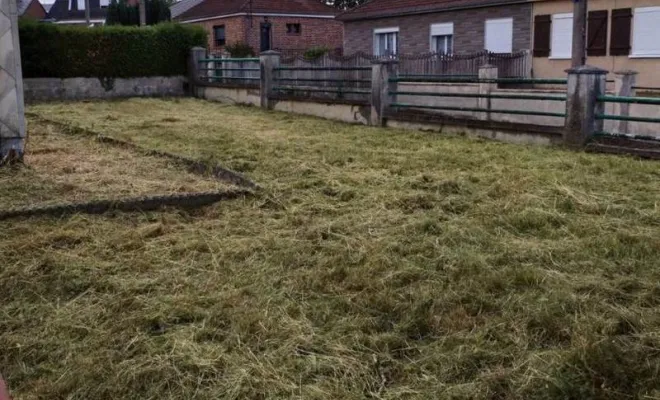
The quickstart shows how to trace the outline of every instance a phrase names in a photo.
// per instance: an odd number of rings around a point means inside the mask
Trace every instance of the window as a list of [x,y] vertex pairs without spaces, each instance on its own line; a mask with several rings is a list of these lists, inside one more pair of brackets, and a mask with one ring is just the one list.
[[214,37],[214,41],[216,46],[224,46],[226,43],[225,28],[224,24],[219,26],[215,26],[213,27]]
[[442,24],[435,24],[431,25],[431,51],[440,54],[453,54],[453,23],[444,23]]
[[85,0],[70,0],[69,6],[69,10],[76,11],[74,10],[78,10],[80,11],[85,10]]
[[556,14],[552,16],[551,39],[551,51],[550,58],[561,59],[570,59],[572,55],[572,42],[573,20],[573,13],[567,13],[565,14]]
[[107,8],[109,6],[110,0],[100,0],[100,4],[101,8]]
[[378,56],[382,56],[395,55],[398,53],[398,36],[399,28],[388,28],[384,29],[376,29],[374,32],[374,54]]
[[660,7],[644,7],[634,9],[633,21],[632,57],[660,57],[660,30]]
[[288,23],[287,25],[286,23],[287,33],[288,34],[293,35],[297,35],[301,34],[301,24],[299,23]]
[[486,50],[496,53],[512,53],[513,37],[513,18],[506,18],[504,19],[497,19],[487,20],[485,26],[485,46]]

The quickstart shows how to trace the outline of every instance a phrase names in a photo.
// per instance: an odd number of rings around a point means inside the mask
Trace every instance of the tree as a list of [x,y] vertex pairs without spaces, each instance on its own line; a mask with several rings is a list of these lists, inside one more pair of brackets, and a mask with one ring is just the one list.
[[364,3],[369,0],[323,0],[321,1],[327,4],[333,5],[333,6],[342,10],[346,10],[355,7]]
[[[140,13],[138,5],[132,5],[128,4],[127,0],[113,0],[107,9],[106,25],[119,25],[138,26],[140,23]],[[146,25],[154,25],[160,22],[170,21],[171,17],[167,0],[144,0],[146,12]]]

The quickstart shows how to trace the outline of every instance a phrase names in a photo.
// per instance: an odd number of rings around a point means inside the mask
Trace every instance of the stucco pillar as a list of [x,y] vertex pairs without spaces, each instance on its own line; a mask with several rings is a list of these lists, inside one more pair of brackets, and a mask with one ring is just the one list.
[[606,75],[609,71],[590,66],[581,66],[566,70],[568,76],[566,110],[566,118],[564,130],[564,141],[568,146],[579,147],[584,146],[595,132],[603,131],[603,120],[596,119],[596,114],[604,114],[604,103],[597,101],[597,97],[605,94],[606,86]]
[[[478,77],[481,82],[479,84],[479,94],[487,96],[497,89],[498,84],[492,81],[498,78],[498,68],[493,65],[487,64],[480,67],[478,73]],[[491,98],[487,97],[480,97],[478,100],[478,108],[490,110],[491,108]],[[491,116],[490,112],[478,112],[479,117],[486,120],[490,120]]]
[[23,86],[18,32],[16,0],[0,0],[0,165],[22,160],[24,151],[26,129],[24,115]]
[[278,68],[280,64],[280,53],[275,51],[269,50],[260,54],[260,83],[261,107],[267,109],[273,109],[274,105],[274,101],[272,100],[273,94],[273,88],[275,85],[275,68]]
[[385,112],[391,103],[396,102],[395,96],[390,96],[390,91],[396,91],[398,86],[396,82],[390,82],[390,78],[396,78],[398,75],[398,61],[394,60],[376,60],[372,66],[372,84],[371,103],[370,124],[374,126],[385,126]]
[[[621,71],[615,72],[615,92],[616,96],[635,97],[636,93],[634,87],[636,83],[636,79],[637,71],[627,70],[625,71]],[[630,104],[624,103],[614,103],[614,115],[629,116]],[[629,121],[618,121],[615,133],[629,133],[628,130]]]

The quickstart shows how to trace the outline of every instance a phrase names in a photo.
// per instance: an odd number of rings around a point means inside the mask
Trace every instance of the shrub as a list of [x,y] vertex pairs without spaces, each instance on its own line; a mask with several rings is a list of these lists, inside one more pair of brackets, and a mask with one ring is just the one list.
[[305,51],[304,55],[303,56],[306,60],[310,60],[310,61],[318,59],[322,57],[327,54],[330,50],[329,48],[325,47],[314,47]]
[[225,46],[225,50],[230,53],[231,57],[236,58],[246,58],[255,56],[255,52],[253,48],[249,44],[242,42],[236,42]]
[[187,74],[187,59],[190,48],[197,46],[206,46],[207,40],[205,31],[200,27],[171,24],[161,24],[143,28],[119,26],[109,26],[93,28],[70,26],[62,26],[25,21],[21,21],[19,28],[23,77],[54,77],[59,78],[82,77],[118,78],[183,75]]
[[[106,25],[115,25],[138,26],[140,22],[140,14],[138,5],[131,5],[125,0],[113,0],[107,9]],[[146,0],[145,4],[146,14],[146,25],[153,25],[163,22],[170,21],[171,15],[167,0]]]

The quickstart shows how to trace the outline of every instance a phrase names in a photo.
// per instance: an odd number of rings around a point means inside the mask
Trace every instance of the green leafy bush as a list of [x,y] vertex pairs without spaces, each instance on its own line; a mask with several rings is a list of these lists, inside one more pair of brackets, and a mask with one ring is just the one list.
[[183,75],[187,74],[187,61],[190,48],[197,46],[207,46],[207,33],[200,27],[175,24],[161,24],[144,28],[120,26],[109,26],[94,28],[63,26],[25,21],[21,21],[19,28],[23,77],[54,77],[58,78],[81,77],[118,78]]
[[320,58],[327,54],[330,50],[329,48],[325,47],[313,47],[307,50],[306,50],[303,56],[306,60],[312,60],[312,61]]
[[[127,0],[113,0],[107,9],[106,25],[115,25],[138,26],[140,22],[140,18],[139,5],[130,5]],[[146,25],[153,25],[171,20],[171,14],[167,0],[145,0],[146,18]]]
[[255,56],[255,52],[253,48],[249,44],[242,42],[236,42],[225,46],[225,50],[234,58],[246,58]]

